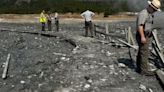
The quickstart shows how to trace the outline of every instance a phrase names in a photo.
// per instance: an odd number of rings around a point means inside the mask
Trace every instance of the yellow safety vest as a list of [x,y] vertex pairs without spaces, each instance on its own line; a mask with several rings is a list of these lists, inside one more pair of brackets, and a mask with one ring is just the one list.
[[39,22],[44,23],[42,22],[46,22],[46,18],[44,14],[42,12],[39,19]]

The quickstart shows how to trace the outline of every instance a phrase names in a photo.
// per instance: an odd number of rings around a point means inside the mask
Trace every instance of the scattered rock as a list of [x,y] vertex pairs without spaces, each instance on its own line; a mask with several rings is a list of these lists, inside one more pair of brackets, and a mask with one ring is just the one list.
[[104,82],[108,79],[99,79]]
[[149,92],[153,92],[154,91],[150,88],[148,88],[148,90]]
[[85,56],[85,57],[92,58],[96,57],[95,56],[95,54],[88,54],[86,55]]
[[106,53],[106,57],[107,55],[108,57],[114,54],[112,52],[111,54],[108,50]]
[[57,55],[66,56],[66,54],[53,52],[54,55]]
[[4,82],[3,85],[6,85],[8,83]]
[[61,57],[61,60],[65,60],[67,58],[65,57]]
[[89,84],[85,84],[84,88],[88,89],[89,88],[92,86]]
[[44,72],[41,72],[40,76],[38,77],[41,78],[42,78],[44,74]]
[[16,87],[14,86],[16,85],[11,85],[12,88]]
[[37,37],[33,38],[37,40],[39,38]]
[[114,65],[109,65],[109,67],[112,71],[113,70],[115,69],[114,66]]
[[26,77],[29,79],[31,79],[33,77],[30,75]]
[[20,82],[21,84],[25,84],[25,81],[21,80]]
[[121,63],[120,64],[119,62],[118,67],[123,68],[127,67],[126,66],[125,64]]
[[141,84],[140,84],[139,88],[142,90],[146,91],[146,89],[147,89],[145,85]]
[[94,82],[90,79],[89,78],[88,83],[91,83]]

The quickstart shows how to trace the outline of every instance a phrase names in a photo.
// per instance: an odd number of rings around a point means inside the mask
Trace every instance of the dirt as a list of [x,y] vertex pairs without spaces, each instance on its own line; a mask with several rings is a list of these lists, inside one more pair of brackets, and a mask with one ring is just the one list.
[[[0,38],[0,75],[3,71],[3,66],[6,60],[8,52],[11,56],[7,77],[6,79],[0,78],[0,92],[163,92],[162,87],[159,82],[155,76],[145,76],[138,74],[135,70],[136,67],[135,62],[136,50],[130,49],[131,54],[132,58],[130,58],[129,53],[129,49],[125,46],[121,47],[116,45],[112,43],[105,43],[103,39],[84,37],[83,22],[60,22],[60,32],[51,31],[53,32],[43,32],[45,33],[49,33],[53,36],[47,36],[38,34],[22,33],[22,31],[29,31],[40,32],[40,24],[36,23],[6,23],[2,22],[4,23],[0,23],[0,28],[7,31],[1,31]],[[108,23],[112,27],[113,25],[126,26],[131,26],[134,31],[135,27],[135,21],[115,21],[111,22],[103,21],[95,21],[94,23],[101,25]],[[113,33],[120,33],[120,30],[117,30]],[[11,32],[6,30],[19,31],[17,32]],[[164,34],[160,34],[161,37]],[[53,26],[53,30],[55,29]]]
[[[0,14],[0,22],[7,23],[38,23],[39,21],[39,16],[41,15],[37,14]],[[93,21],[100,22],[103,20],[103,21],[112,22],[110,21],[125,20],[133,21],[135,20],[135,16],[130,16],[126,14],[110,15],[107,17],[103,17],[103,14],[95,14],[94,18],[93,16]],[[71,14],[73,13],[68,13],[64,14],[59,14],[60,22],[63,23],[69,23],[70,21],[79,22],[83,21],[82,16],[81,18],[80,14],[75,13]],[[54,16],[54,14],[51,15]],[[52,22],[54,22],[53,20]]]

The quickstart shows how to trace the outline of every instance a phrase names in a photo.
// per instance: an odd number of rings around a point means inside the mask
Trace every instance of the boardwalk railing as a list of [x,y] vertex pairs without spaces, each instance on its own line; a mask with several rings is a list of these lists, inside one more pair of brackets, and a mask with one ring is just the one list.
[[[164,66],[164,57],[163,53],[164,53],[162,48],[161,47],[161,46],[157,37],[157,30],[155,29],[152,31],[153,37],[152,45],[154,50],[156,54],[156,58],[157,56],[161,62],[162,66],[162,68],[160,68],[160,69],[156,71],[157,75],[163,84],[164,84],[164,68],[163,70]],[[134,38],[131,31],[131,27],[127,27],[129,28],[125,28],[125,33],[124,37],[125,37],[127,41],[125,41],[119,38],[117,38],[118,41],[128,46],[137,50],[138,49],[138,45],[137,47],[134,40]],[[96,25],[94,25],[94,28],[95,36],[99,36],[103,35],[106,37],[104,38],[115,37],[119,37],[119,36],[115,34],[111,34],[108,30],[108,26],[107,25],[104,27]]]
[[[109,27],[107,23],[105,26],[105,27],[97,25],[94,25],[94,29],[95,37],[99,38],[103,37],[110,42],[112,38],[114,38],[120,42],[126,45],[135,49],[138,49],[138,47],[137,47],[135,42],[131,31],[131,27],[125,28],[127,27],[120,27],[118,26],[114,29],[116,30],[120,30],[123,32],[121,33],[110,32],[109,30]],[[121,39],[123,39],[127,40],[125,41]]]

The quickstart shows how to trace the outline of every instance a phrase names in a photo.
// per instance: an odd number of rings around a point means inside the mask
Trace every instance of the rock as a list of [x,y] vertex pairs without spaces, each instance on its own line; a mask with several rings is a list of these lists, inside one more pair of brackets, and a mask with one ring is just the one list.
[[150,88],[148,88],[148,90],[149,92],[153,92],[154,91]]
[[69,58],[64,59],[67,61],[68,61],[71,59]]
[[109,65],[109,68],[112,70],[114,70],[114,65]]
[[87,81],[90,83],[94,82],[90,79]]
[[94,69],[96,67],[94,65],[90,65],[90,69]]
[[44,72],[41,72],[40,76],[38,77],[41,78],[42,78],[44,74]]
[[61,57],[61,60],[65,60],[67,58],[65,57]]
[[58,88],[60,89],[53,91],[56,92],[73,92],[71,90],[73,89],[69,88]]
[[42,48],[42,45],[39,45],[39,48]]
[[4,82],[3,85],[4,85],[8,84]]
[[12,88],[16,87],[14,86],[16,85],[11,85]]
[[25,81],[21,80],[20,82],[21,84],[25,84]]
[[59,53],[53,52],[54,55],[60,55],[58,56],[62,55],[60,56],[66,56],[66,54]]
[[30,75],[26,77],[29,79],[31,79],[33,77]]
[[33,38],[37,40],[39,38],[37,37]]
[[92,86],[89,84],[85,84],[84,88],[88,89],[89,88]]
[[127,67],[126,66],[125,64],[121,63],[120,64],[119,62],[118,67],[123,68]]
[[74,51],[76,51],[79,47],[80,46],[76,46],[73,50]]
[[85,57],[92,58],[96,57],[95,56],[95,54],[86,54]]
[[105,51],[103,50],[101,50],[101,53],[105,53]]
[[140,84],[139,88],[142,90],[146,91],[146,89],[147,89],[145,85],[141,84]]
[[38,84],[38,88],[39,88],[44,84]]
[[5,63],[3,63],[2,66],[3,69],[5,67]]
[[106,57],[107,55],[108,57],[112,55],[114,53],[110,53],[108,50],[106,53]]
[[104,82],[108,79],[99,79]]

